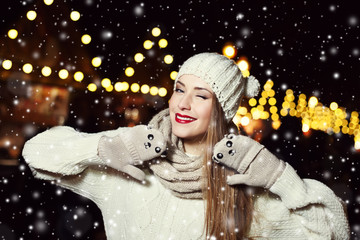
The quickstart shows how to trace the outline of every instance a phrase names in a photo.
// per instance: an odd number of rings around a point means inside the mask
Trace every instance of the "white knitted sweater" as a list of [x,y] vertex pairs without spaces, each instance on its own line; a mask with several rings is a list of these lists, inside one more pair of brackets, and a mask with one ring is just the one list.
[[[27,141],[23,150],[23,156],[31,168],[35,177],[54,181],[58,184],[94,201],[102,212],[107,238],[113,240],[126,239],[124,240],[171,239],[187,240],[194,239],[205,239],[204,233],[204,219],[205,201],[197,199],[185,199],[176,197],[157,180],[150,172],[146,172],[147,184],[142,184],[126,177],[121,173],[103,166],[97,154],[98,143],[101,135],[114,136],[128,130],[125,128],[93,134],[80,133],[69,127],[56,127],[42,133]],[[255,197],[254,205],[255,209],[254,216],[249,236],[258,239],[335,239],[344,240],[349,239],[349,228],[347,219],[341,202],[330,189],[320,182],[309,179],[300,179],[292,167],[287,164],[285,171],[272,187],[269,194],[262,194]]]

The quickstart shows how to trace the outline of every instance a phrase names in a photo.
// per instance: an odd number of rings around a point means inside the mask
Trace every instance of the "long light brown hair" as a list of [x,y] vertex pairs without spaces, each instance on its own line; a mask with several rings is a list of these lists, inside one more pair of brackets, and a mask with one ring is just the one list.
[[215,163],[211,160],[215,144],[222,139],[225,135],[230,133],[231,129],[235,130],[235,134],[239,131],[233,123],[227,123],[224,113],[221,106],[214,96],[213,101],[212,114],[208,130],[205,136],[207,150],[204,157],[204,164],[205,184],[203,192],[206,203],[205,222],[205,230],[207,237],[216,237],[216,239],[224,239],[229,240],[242,239],[248,236],[252,219],[253,211],[253,202],[243,185],[229,186],[226,182],[226,176],[234,174],[234,170],[229,169],[225,167]]

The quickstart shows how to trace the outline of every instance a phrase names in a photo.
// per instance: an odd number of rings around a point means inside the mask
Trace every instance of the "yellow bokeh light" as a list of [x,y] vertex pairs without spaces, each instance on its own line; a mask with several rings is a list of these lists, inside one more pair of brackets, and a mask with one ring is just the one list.
[[102,63],[102,61],[100,57],[94,57],[91,62],[94,67],[99,67]]
[[156,27],[152,29],[152,34],[154,37],[158,37],[161,33],[161,29],[157,27]]
[[264,111],[264,106],[262,105],[258,105],[256,108],[260,111]]
[[291,108],[295,108],[296,106],[297,105],[293,102],[291,102],[289,103],[290,107]]
[[334,124],[336,125],[334,126],[341,126],[342,124],[342,120],[341,119],[337,119]]
[[145,94],[149,93],[150,87],[146,84],[145,84],[141,86],[141,91],[144,95]]
[[310,128],[308,124],[303,124],[302,126],[302,130],[303,132],[307,132],[311,129]]
[[267,91],[262,91],[261,95],[263,99],[264,98],[267,98],[268,96],[268,95]]
[[343,127],[347,126],[348,122],[346,119],[343,119],[342,121],[342,125]]
[[338,107],[335,111],[334,110],[335,114],[337,117],[341,117],[343,113],[341,109],[339,108]]
[[304,94],[300,94],[298,98],[301,99],[305,100],[306,99],[306,95]]
[[276,120],[272,122],[272,125],[273,129],[277,130],[278,129],[280,128],[281,124],[282,123],[278,120]]
[[261,117],[261,110],[260,112],[257,108],[253,108],[252,115],[253,119],[257,120],[258,119]]
[[10,39],[14,39],[17,38],[18,34],[18,31],[15,29],[11,29],[8,31],[8,35]]
[[81,38],[82,43],[85,44],[89,44],[91,41],[91,36],[87,34],[84,34]]
[[101,85],[102,87],[106,89],[107,88],[110,86],[111,86],[111,80],[108,78],[104,78],[103,80],[102,78]]
[[286,95],[293,95],[293,90],[291,89],[287,89],[286,91]]
[[46,77],[50,76],[52,72],[51,68],[47,66],[44,66],[41,71],[42,75]]
[[276,106],[271,106],[270,108],[270,112],[274,114],[274,112],[275,114],[278,110]]
[[141,53],[137,53],[136,55],[135,53],[134,60],[138,63],[139,63],[143,61],[144,59],[144,55]]
[[121,83],[123,84],[123,90],[121,91],[127,91],[129,88],[129,84],[126,82]]
[[53,0],[44,0],[44,2],[46,5],[50,5],[55,1]]
[[277,101],[276,100],[275,98],[271,97],[270,99],[269,97],[269,101],[268,99],[269,104],[273,106],[274,105],[275,105]]
[[76,73],[75,71],[74,78],[75,80],[79,82],[80,82],[84,79],[84,75],[81,71],[77,71]]
[[96,84],[92,83],[90,83],[87,88],[88,88],[89,91],[94,92],[98,89],[97,88]]
[[68,78],[69,74],[69,72],[65,69],[61,69],[58,74],[61,79],[65,79]]
[[263,87],[265,91],[270,91],[272,87],[272,85],[271,85],[269,80],[268,80]]
[[273,113],[271,116],[271,119],[274,121],[278,121],[279,119],[279,115],[277,113]]
[[152,48],[153,44],[153,42],[149,40],[146,40],[145,42],[144,40],[143,47],[148,50]]
[[260,118],[263,119],[268,119],[270,116],[269,112],[265,111],[261,112]]
[[297,113],[297,111],[293,108],[291,108],[289,112],[290,116],[295,116]]
[[173,61],[173,57],[170,55],[166,55],[164,58],[164,62],[167,64],[171,64]]
[[238,113],[241,115],[245,115],[247,112],[247,108],[245,107],[241,107],[238,109]]
[[105,90],[108,92],[112,92],[114,88],[111,84],[110,86],[108,86]]
[[165,97],[167,94],[167,90],[166,89],[162,87],[163,88],[160,88],[158,93],[160,97]]
[[239,115],[235,115],[233,119],[232,118],[233,123],[237,126],[240,125],[241,116]]
[[246,78],[250,76],[250,72],[247,70],[243,70],[242,72],[241,70],[242,76]]
[[330,105],[330,109],[333,111],[334,111],[338,108],[338,104],[336,102],[332,102]]
[[360,150],[360,141],[356,141],[354,147],[356,150]]
[[135,93],[139,91],[140,87],[138,83],[133,83],[130,88],[132,92],[134,92]]
[[133,76],[135,72],[133,68],[131,67],[127,67],[125,70],[125,74],[128,78],[129,77]]
[[175,80],[178,73],[177,71],[172,71],[170,74],[170,78],[173,80]]
[[253,107],[254,106],[257,104],[257,100],[255,98],[251,98],[250,100],[249,98],[249,105]]
[[309,103],[308,104],[310,108],[314,108],[318,103],[318,99],[316,97],[312,96],[311,98],[310,96]]
[[154,86],[150,88],[150,94],[154,96],[158,94],[159,89],[156,87]]
[[165,39],[160,39],[158,43],[160,48],[166,48],[168,44],[168,41]]
[[229,58],[234,58],[236,54],[236,49],[231,45],[226,45],[223,49],[223,55],[224,55]]
[[247,61],[245,60],[240,60],[237,64],[239,67],[241,71],[245,71],[249,69],[249,65]]
[[10,70],[12,67],[12,61],[10,60],[4,60],[2,63],[2,67],[6,70]]
[[37,13],[35,11],[31,10],[29,11],[28,11],[26,15],[29,20],[32,21],[36,19],[37,15]]
[[115,90],[119,92],[122,91],[127,91],[129,88],[129,84],[126,82],[117,82],[114,86]]
[[356,118],[358,118],[359,117],[359,113],[355,111],[354,111],[351,113],[351,117]]
[[265,105],[267,102],[265,98],[260,98],[259,101],[260,106],[261,105]]
[[282,105],[283,109],[289,109],[290,107],[290,103],[288,102],[283,102]]
[[241,118],[240,123],[242,126],[246,126],[250,123],[250,119],[247,117],[245,116]]
[[70,16],[71,20],[76,21],[78,21],[80,18],[80,13],[77,11],[72,11],[70,14]]
[[274,97],[275,95],[275,91],[272,89],[268,91],[268,96],[270,97]]
[[29,63],[25,63],[27,64],[24,64],[22,68],[24,72],[28,74],[32,72],[33,70],[33,66]]
[[114,85],[114,89],[118,92],[122,91],[123,87],[123,84],[120,82],[116,82]]
[[280,112],[280,113],[282,116],[286,116],[288,113],[289,112],[285,109],[281,109]]

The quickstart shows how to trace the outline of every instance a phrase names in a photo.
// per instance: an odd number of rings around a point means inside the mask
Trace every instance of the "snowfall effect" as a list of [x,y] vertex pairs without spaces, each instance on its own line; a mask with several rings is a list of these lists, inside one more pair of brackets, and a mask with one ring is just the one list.
[[[264,87],[267,82],[272,82],[273,98],[277,100],[272,105],[278,108],[277,119],[271,117],[254,119],[251,124],[244,124],[242,132],[259,141],[278,157],[290,163],[301,177],[319,180],[332,189],[346,204],[352,239],[360,239],[360,187],[359,170],[360,151],[357,145],[359,129],[360,45],[360,16],[355,1],[301,1],[291,2],[269,1],[155,1],[53,0],[35,0],[13,1],[2,1],[0,21],[0,147],[0,239],[105,239],[104,225],[100,211],[93,202],[60,187],[55,183],[35,179],[21,155],[24,142],[38,133],[57,125],[67,125],[83,132],[96,132],[147,123],[153,115],[166,107],[172,92],[173,80],[170,73],[177,71],[182,62],[195,53],[210,51],[222,53],[224,46],[231,45],[235,50],[235,59],[246,59],[250,65],[249,70]],[[342,119],[333,125],[339,127],[324,131],[312,124],[305,132],[303,118],[289,113],[282,115],[280,111],[290,88],[293,94],[295,104],[301,96],[316,97],[321,109],[341,110]],[[280,124],[274,128],[275,120]]]

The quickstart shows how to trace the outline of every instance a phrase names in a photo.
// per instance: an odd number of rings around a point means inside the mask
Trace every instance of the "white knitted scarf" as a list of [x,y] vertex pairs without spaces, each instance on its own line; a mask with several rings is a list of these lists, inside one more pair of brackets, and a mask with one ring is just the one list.
[[191,157],[185,154],[182,140],[172,134],[169,109],[165,109],[153,117],[149,124],[153,128],[159,129],[167,140],[167,154],[166,158],[158,158],[151,162],[150,168],[154,173],[154,174],[165,187],[171,190],[174,195],[183,198],[199,199],[203,198],[202,190],[203,186],[203,162],[202,157]]

